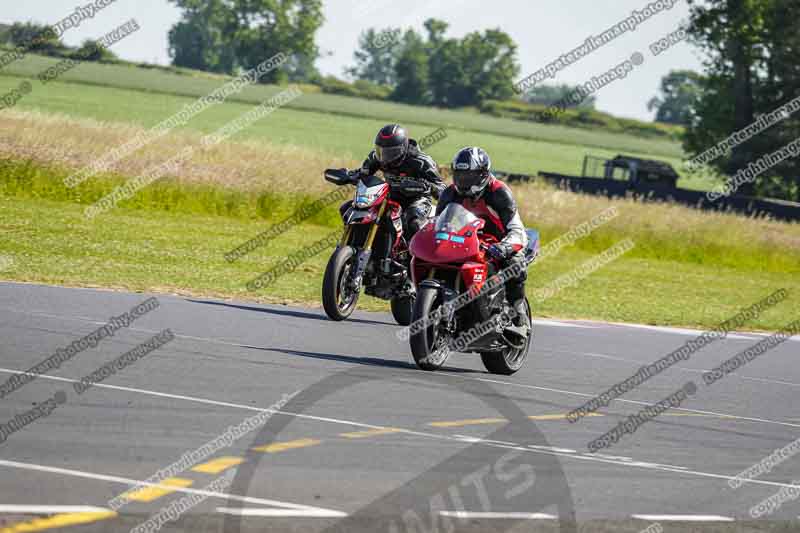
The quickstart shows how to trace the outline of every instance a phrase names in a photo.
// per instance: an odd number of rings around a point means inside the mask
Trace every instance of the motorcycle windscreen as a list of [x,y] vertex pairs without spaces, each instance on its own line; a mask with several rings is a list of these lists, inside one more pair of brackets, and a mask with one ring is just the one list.
[[481,220],[461,205],[456,203],[450,203],[437,218],[434,228],[436,232],[458,234],[463,229],[469,226],[474,226],[476,221]]

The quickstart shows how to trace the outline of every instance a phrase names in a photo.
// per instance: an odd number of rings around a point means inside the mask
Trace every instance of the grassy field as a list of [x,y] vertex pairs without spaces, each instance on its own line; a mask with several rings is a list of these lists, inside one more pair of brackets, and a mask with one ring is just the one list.
[[[676,158],[683,156],[680,144],[666,140],[653,140],[631,135],[607,133],[601,135],[582,129],[547,125],[494,117],[467,111],[438,109],[319,93],[316,87],[304,86],[305,96],[289,104],[289,108],[367,118],[378,121],[404,121],[436,128],[441,127],[489,133],[502,136],[613,150],[624,150]],[[206,95],[225,82],[229,78],[203,73],[195,76],[179,75],[155,69],[146,69],[123,65],[84,63],[61,76],[61,81],[134,90],[154,93],[196,97]],[[39,73],[58,62],[55,58],[30,55],[24,59],[13,63],[2,70],[2,76],[19,76],[34,80]],[[281,90],[277,86],[260,85],[247,88],[229,100],[250,104],[259,103]],[[36,80],[35,87],[50,91],[50,84],[43,86]]]
[[[446,128],[450,137],[430,150],[438,161],[447,163],[457,149],[465,145],[478,144],[490,151],[498,169],[533,174],[541,170],[579,175],[584,154],[612,157],[620,153],[667,161],[681,173],[680,187],[694,189],[710,189],[713,178],[705,174],[688,175],[681,168],[682,149],[679,144],[665,140],[512,120],[470,112],[427,108],[320,93],[315,86],[303,86],[304,95],[290,103],[263,125],[250,129],[246,135],[251,138],[268,138],[271,142],[304,146],[349,158],[361,158],[369,148],[372,132],[388,121],[400,121],[408,125],[413,135],[420,137],[440,127]],[[33,94],[26,96],[19,104],[20,109],[38,109],[103,120],[133,122],[146,126],[152,126],[201,96],[209,93],[226,81],[226,77],[202,73],[192,76],[122,65],[82,64],[62,75],[59,82],[42,85],[35,76],[57,61],[52,58],[31,55],[0,70],[0,93],[16,87],[22,77],[32,80]],[[249,87],[223,104],[206,112],[187,125],[187,129],[206,131],[221,119],[246,110],[249,105],[261,102],[279,92],[281,87],[260,85]]]
[[[146,127],[152,127],[192,102],[193,98],[79,84],[54,82],[42,88],[34,84],[34,91],[19,102],[16,108],[20,110],[37,110],[50,114],[55,113],[107,122],[130,122]],[[328,154],[331,159],[346,159],[351,164],[359,163],[371,148],[372,134],[384,124],[384,119],[361,118],[287,108],[282,108],[236,136],[238,140],[268,140],[272,144],[304,147]],[[489,151],[497,168],[508,171],[534,174],[540,170],[570,174],[580,174],[583,157],[588,153],[603,157],[613,157],[621,152],[640,157],[659,157],[657,154],[623,149],[606,149],[513,137],[479,131],[447,129],[448,137],[427,150],[441,163],[447,164],[457,150],[466,145],[480,145]],[[228,102],[209,109],[189,122],[183,130],[208,133],[252,109],[251,104]],[[421,137],[435,130],[437,125],[416,122],[397,115],[394,120],[402,120],[414,136]],[[707,178],[687,178],[679,185],[691,188],[708,188]],[[0,94],[16,86],[18,78],[0,77]],[[678,169],[681,161],[674,157],[661,157]],[[301,96],[298,101],[314,95]],[[308,169],[316,170],[325,166]]]

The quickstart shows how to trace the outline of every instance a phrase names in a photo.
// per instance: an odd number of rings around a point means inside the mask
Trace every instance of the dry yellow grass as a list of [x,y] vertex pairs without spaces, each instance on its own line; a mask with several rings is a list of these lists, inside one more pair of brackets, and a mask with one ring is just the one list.
[[667,236],[671,235],[687,248],[704,247],[712,243],[723,245],[730,244],[750,245],[756,248],[763,247],[788,252],[800,253],[800,224],[780,222],[766,219],[747,218],[729,213],[703,211],[671,203],[644,203],[628,199],[610,199],[600,196],[581,195],[538,184],[514,185],[514,192],[526,222],[547,227],[574,226],[585,221],[592,215],[614,206],[619,209],[620,215],[606,226],[617,234],[646,234]]
[[[114,165],[109,171],[125,176],[136,176],[168,160],[189,144],[195,147],[194,157],[171,177],[179,182],[215,185],[243,190],[268,188],[285,192],[311,192],[325,188],[321,169],[351,166],[358,163],[349,159],[333,158],[303,147],[276,145],[265,142],[224,142],[210,148],[201,147],[202,134],[180,131],[167,134]],[[0,116],[0,155],[30,159],[40,163],[57,165],[77,170],[100,158],[109,151],[122,145],[147,130],[134,125],[73,118],[64,115],[6,110]]]

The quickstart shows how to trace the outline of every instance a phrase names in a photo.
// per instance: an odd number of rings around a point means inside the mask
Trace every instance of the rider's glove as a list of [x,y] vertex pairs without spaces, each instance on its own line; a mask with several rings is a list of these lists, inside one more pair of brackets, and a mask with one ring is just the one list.
[[359,169],[347,170],[347,174],[351,179],[352,183],[357,183],[359,179],[362,175],[362,170],[360,167]]
[[429,182],[422,180],[418,180],[417,183],[421,189],[425,192],[421,193],[426,195],[431,193],[431,186]]
[[503,243],[497,243],[489,246],[487,252],[492,258],[500,260],[506,260],[513,255],[513,250],[511,245]]

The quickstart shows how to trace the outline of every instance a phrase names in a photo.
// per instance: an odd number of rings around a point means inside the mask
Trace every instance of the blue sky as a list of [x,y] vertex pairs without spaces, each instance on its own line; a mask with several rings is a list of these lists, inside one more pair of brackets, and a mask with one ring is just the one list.
[[[650,2],[637,0],[496,0],[407,0],[403,2],[388,0],[324,0],[326,22],[317,35],[317,41],[324,55],[317,64],[323,73],[343,77],[343,69],[351,64],[359,33],[366,28],[394,26],[421,28],[424,20],[430,17],[443,19],[450,24],[450,36],[461,36],[472,31],[499,28],[510,34],[519,46],[519,59],[524,77],[584,42],[589,35],[596,35],[629,16],[634,9],[641,9]],[[629,32],[562,71],[550,83],[582,83],[618,64],[638,51],[645,55],[645,63],[623,80],[618,80],[598,93],[597,108],[621,116],[650,120],[654,114],[647,111],[647,102],[655,95],[662,76],[674,69],[700,70],[700,57],[690,43],[680,43],[654,58],[647,49],[651,43],[676,30],[689,14],[685,0],[680,0],[673,8],[656,15]],[[85,38],[97,37],[133,16],[142,29],[113,47],[114,51],[123,59],[168,64],[167,32],[179,17],[179,11],[166,0],[118,0],[93,18],[66,33],[63,39],[69,44],[76,44]],[[42,23],[54,23],[91,0],[27,0],[6,3],[0,22],[7,23],[32,20]]]

